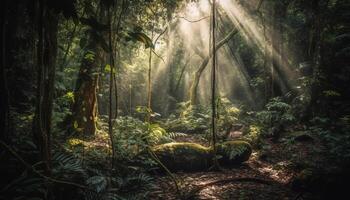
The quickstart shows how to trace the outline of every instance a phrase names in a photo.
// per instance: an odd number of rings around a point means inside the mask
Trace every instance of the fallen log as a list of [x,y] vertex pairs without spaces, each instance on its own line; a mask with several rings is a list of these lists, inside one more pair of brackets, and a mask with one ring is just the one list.
[[[190,171],[207,170],[212,166],[213,162],[213,158],[214,154],[212,148],[203,146],[199,144],[193,143],[180,143],[174,142],[155,146],[152,150],[159,160],[169,169],[173,171]],[[219,164],[227,166],[240,164],[248,160],[251,154],[252,150],[250,144],[244,141],[229,141],[217,145],[217,157]]]

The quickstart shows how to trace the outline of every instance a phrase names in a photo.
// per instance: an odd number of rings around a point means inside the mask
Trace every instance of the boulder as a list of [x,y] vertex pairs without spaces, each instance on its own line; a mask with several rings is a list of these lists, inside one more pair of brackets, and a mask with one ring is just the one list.
[[192,171],[201,170],[209,168],[212,159],[210,148],[205,147],[199,144],[193,143],[179,143],[175,142],[173,143],[169,143],[157,146],[153,148],[153,151],[164,165],[171,170],[175,170]]

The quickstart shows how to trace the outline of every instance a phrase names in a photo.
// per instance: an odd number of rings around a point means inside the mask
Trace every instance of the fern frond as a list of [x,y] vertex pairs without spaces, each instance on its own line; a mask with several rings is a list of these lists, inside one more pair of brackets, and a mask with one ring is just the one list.
[[178,137],[184,137],[189,136],[187,134],[178,132],[171,132],[167,133],[167,136],[172,139],[174,139]]
[[53,156],[52,158],[53,168],[53,172],[55,176],[61,177],[65,174],[80,174],[86,176],[86,172],[82,165],[82,161],[72,155],[65,153],[60,152],[56,152]]

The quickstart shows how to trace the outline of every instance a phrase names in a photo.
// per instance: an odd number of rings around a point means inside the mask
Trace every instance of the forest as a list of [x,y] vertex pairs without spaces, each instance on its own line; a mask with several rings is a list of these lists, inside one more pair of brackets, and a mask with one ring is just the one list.
[[350,0],[345,0],[1,0],[0,131],[0,200],[172,200],[336,200],[349,199],[350,157]]

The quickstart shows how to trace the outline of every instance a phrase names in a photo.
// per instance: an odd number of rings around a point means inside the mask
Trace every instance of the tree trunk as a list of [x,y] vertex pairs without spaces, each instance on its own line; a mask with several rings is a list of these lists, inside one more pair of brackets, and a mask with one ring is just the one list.
[[[197,104],[197,92],[200,79],[201,76],[203,72],[208,64],[210,59],[211,59],[213,55],[212,52],[209,56],[205,57],[197,71],[196,71],[194,75],[192,84],[190,90],[190,104],[193,105]],[[237,29],[233,29],[228,35],[219,42],[216,45],[214,51],[215,52],[218,50],[231,39],[234,35],[238,33],[238,31]]]
[[320,6],[320,1],[318,0],[313,0],[312,3],[312,16],[310,20],[312,21],[313,26],[311,27],[310,34],[310,41],[308,55],[310,61],[312,66],[313,72],[311,80],[310,97],[310,101],[308,105],[307,104],[306,114],[305,118],[312,118],[315,114],[317,111],[317,101],[320,91],[320,84],[319,80],[320,74],[320,63],[321,41],[321,31]]
[[276,96],[278,89],[277,79],[279,78],[276,72],[279,68],[279,64],[281,63],[280,51],[281,35],[280,25],[281,27],[280,10],[280,2],[276,2],[274,3],[273,12],[273,18],[271,36],[271,53],[272,65],[270,69],[270,93],[269,97],[271,98]]
[[45,0],[41,0],[39,3],[39,15],[38,30],[39,34],[38,47],[38,78],[36,108],[33,124],[33,130],[34,138],[40,150],[43,161],[46,163],[46,173],[50,174],[51,146],[51,121],[53,102],[55,72],[55,67],[57,52],[57,39],[58,23],[57,14],[52,10],[48,9]]
[[1,132],[0,136],[0,140],[8,142],[9,140],[9,111],[8,90],[7,84],[6,67],[6,32],[7,6],[7,0],[5,0],[3,4],[2,11],[1,25],[2,29],[1,35],[2,45],[1,57],[0,78],[1,76],[0,89],[1,93],[0,98],[0,114],[1,112],[0,121],[0,128]]
[[96,91],[97,91],[99,72],[98,74],[99,67],[98,69],[99,64],[98,63],[100,50],[98,46],[96,41],[93,40],[92,33],[89,37],[89,43],[87,47],[87,50],[81,62],[81,64],[74,94],[74,104],[72,109],[73,117],[72,124],[75,130],[75,131],[82,132],[87,135],[94,135],[96,128],[97,102],[97,96]]
[[[113,86],[114,82],[116,84],[117,83],[113,81],[115,80],[115,71],[116,73],[115,67],[115,63],[113,47],[112,30],[113,25],[111,24],[113,23],[112,18],[111,8],[107,8],[108,10],[108,21],[109,31],[108,35],[109,45],[109,60],[110,64],[109,85],[109,112],[108,127],[108,131],[110,139],[112,150],[112,158],[111,163],[112,163],[111,167],[113,168],[114,164],[115,152],[115,148],[113,134],[113,120],[112,122],[113,116]],[[117,105],[117,96],[118,98],[117,90],[115,90],[116,103]],[[117,116],[118,108],[116,108],[115,112],[116,112],[115,116]],[[115,89],[117,89],[117,85],[116,85],[115,85]]]
[[271,32],[268,28],[268,22],[265,15],[269,16],[270,13],[271,15],[271,10],[270,6],[263,6],[266,10],[267,14],[263,15],[263,12],[259,10],[258,13],[260,17],[263,28],[264,44],[264,53],[263,57],[264,57],[263,61],[264,75],[264,101],[265,99],[264,105],[268,103],[268,102],[271,97],[271,91],[272,73],[271,66],[272,68],[271,59],[271,52],[269,49],[269,43],[271,40]]
[[269,98],[277,96],[283,95],[283,92],[293,90],[288,84],[288,80],[292,79],[293,73],[288,67],[288,61],[284,54],[284,36],[283,38],[284,32],[283,22],[285,19],[287,10],[289,3],[275,2],[273,8],[273,18],[271,36],[271,46],[272,50],[271,53],[272,65],[270,69],[270,88]]
[[212,28],[211,39],[212,39],[211,43],[212,47],[211,48],[212,58],[213,56],[212,63],[211,85],[211,114],[211,127],[212,131],[211,146],[213,150],[213,163],[215,168],[219,168],[219,166],[218,161],[216,156],[217,152],[217,145],[216,147],[217,139],[217,116],[216,91],[217,87],[216,80],[216,65],[217,61],[216,52],[217,52],[216,45],[216,0],[214,0],[212,4]]
[[[75,90],[74,95],[74,103],[72,111],[73,111],[73,125],[75,129],[79,132],[83,131],[85,135],[94,135],[96,128],[97,103],[97,98],[96,94],[97,86],[98,74],[93,74],[95,68],[97,68],[95,61],[88,60],[85,56],[82,61],[79,72]],[[86,55],[92,52],[85,54]]]

